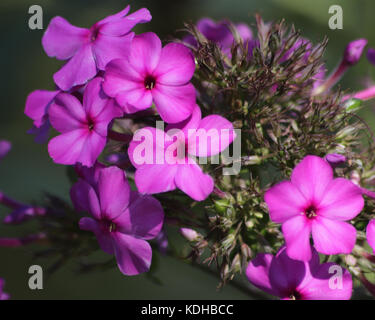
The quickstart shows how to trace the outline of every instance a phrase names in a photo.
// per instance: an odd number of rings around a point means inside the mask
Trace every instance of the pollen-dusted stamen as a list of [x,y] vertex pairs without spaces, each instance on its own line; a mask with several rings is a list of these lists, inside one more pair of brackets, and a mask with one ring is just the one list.
[[315,206],[312,205],[310,206],[306,209],[305,209],[304,213],[307,218],[310,219],[311,219],[317,216],[316,210]]
[[110,221],[109,228],[109,232],[113,232],[116,231],[117,226],[116,225],[115,223],[111,222]]
[[153,76],[149,75],[145,78],[144,82],[145,88],[149,90],[151,90],[155,87],[156,81],[156,80]]
[[295,290],[295,291],[292,292],[289,296],[290,299],[293,300],[301,300],[301,296],[299,292]]

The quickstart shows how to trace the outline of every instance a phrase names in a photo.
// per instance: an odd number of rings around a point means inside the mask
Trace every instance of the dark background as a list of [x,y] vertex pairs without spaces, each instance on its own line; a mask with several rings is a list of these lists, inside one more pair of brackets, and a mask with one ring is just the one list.
[[[0,0],[0,61],[1,65],[0,90],[0,139],[9,139],[13,144],[12,152],[0,163],[0,190],[24,202],[41,199],[44,191],[54,193],[68,200],[69,185],[64,166],[54,164],[48,156],[46,145],[37,145],[26,132],[31,126],[31,120],[24,116],[23,112],[26,95],[34,89],[54,89],[52,76],[62,62],[46,57],[41,45],[41,37],[51,18],[57,15],[63,16],[74,25],[87,28],[97,21],[124,8],[128,4],[132,4],[131,12],[145,6],[151,11],[153,19],[150,23],[137,26],[136,32],[154,31],[163,39],[169,36],[179,36],[174,31],[183,28],[183,21],[195,21],[206,16],[218,19],[228,18],[236,22],[254,23],[254,14],[259,11],[265,20],[278,20],[284,17],[289,24],[294,23],[304,36],[316,43],[327,35],[330,41],[325,56],[328,72],[338,63],[347,42],[362,37],[368,38],[370,47],[375,47],[375,2],[370,0],[273,0],[176,0],[122,1],[116,0],[85,1],[73,0],[55,1]],[[32,247],[18,249],[0,248],[0,277],[7,279],[6,290],[15,299],[83,299],[87,298],[112,299],[247,299],[251,298],[233,285],[227,285],[221,292],[216,291],[217,278],[182,262],[166,257],[161,257],[155,275],[163,284],[157,284],[143,275],[136,277],[125,277],[116,269],[92,274],[76,275],[76,264],[68,262],[60,271],[44,281],[44,290],[32,291],[27,286]],[[374,68],[363,57],[361,62],[347,73],[342,83],[343,88],[353,90],[361,88],[368,77],[375,76]],[[344,30],[330,30],[328,26],[328,7],[333,4],[341,4],[344,14]],[[29,30],[28,25],[28,7],[34,4],[42,5],[44,30]],[[374,129],[375,123],[372,103],[368,103],[361,113]],[[18,234],[14,227],[0,226],[0,237]],[[7,213],[6,208],[0,207],[0,219]],[[172,234],[172,239],[181,241],[180,236]],[[33,228],[29,223],[24,228],[23,232]],[[40,265],[47,265],[49,261],[42,261]]]

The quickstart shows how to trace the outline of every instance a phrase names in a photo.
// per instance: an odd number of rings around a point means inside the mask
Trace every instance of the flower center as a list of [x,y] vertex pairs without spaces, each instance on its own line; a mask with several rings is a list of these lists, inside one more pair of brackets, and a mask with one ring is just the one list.
[[99,28],[94,27],[91,34],[91,42],[94,42],[97,38],[99,34]]
[[87,123],[89,131],[92,131],[93,130],[95,125],[94,121],[90,118],[88,118]]
[[314,205],[310,205],[306,210],[305,208],[305,215],[308,219],[312,219],[316,217],[317,215],[317,210],[315,206]]
[[156,81],[156,80],[153,76],[149,75],[145,77],[144,84],[146,89],[151,90],[155,87]]
[[289,296],[290,299],[293,300],[301,300],[302,298],[301,294],[298,291],[294,290]]
[[111,233],[116,231],[117,227],[117,225],[113,222],[108,220],[104,220],[102,221],[103,227],[103,228]]

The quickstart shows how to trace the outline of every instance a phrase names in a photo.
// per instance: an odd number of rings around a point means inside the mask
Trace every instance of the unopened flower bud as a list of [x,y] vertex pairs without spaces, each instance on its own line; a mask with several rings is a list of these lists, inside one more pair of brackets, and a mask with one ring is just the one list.
[[194,241],[198,240],[199,235],[195,230],[188,228],[180,228],[180,231],[181,235],[189,241]]
[[345,163],[346,159],[347,158],[343,155],[342,155],[335,153],[330,153],[332,154],[328,154],[325,156],[325,160],[334,168],[341,164]]
[[344,55],[344,60],[347,64],[352,65],[356,64],[359,60],[365,47],[366,46],[368,41],[367,40],[362,38],[363,39],[358,39],[353,41],[348,44],[345,50]]

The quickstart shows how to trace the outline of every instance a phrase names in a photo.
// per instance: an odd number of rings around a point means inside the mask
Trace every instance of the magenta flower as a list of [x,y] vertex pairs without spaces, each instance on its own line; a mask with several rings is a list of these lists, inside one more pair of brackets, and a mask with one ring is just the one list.
[[367,240],[369,245],[370,245],[374,252],[375,254],[375,219],[374,219],[369,222],[366,230]]
[[106,143],[107,129],[108,125],[113,119],[122,115],[122,111],[116,105],[114,101],[106,96],[101,88],[102,78],[94,78],[86,87],[83,98],[83,104],[73,95],[66,93],[60,93],[55,98],[49,109],[49,119],[52,126],[62,134],[54,138],[49,142],[48,147],[49,154],[56,163],[69,165],[78,162],[87,166],[92,166],[102,151]]
[[330,165],[320,157],[308,155],[293,170],[291,180],[282,182],[274,186],[265,193],[265,200],[269,208],[271,220],[277,223],[282,223],[282,230],[285,238],[288,256],[293,259],[306,261],[311,260],[310,234],[312,234],[316,250],[321,253],[329,255],[343,253],[351,253],[356,241],[356,229],[349,223],[343,222],[352,219],[359,214],[364,205],[361,189],[345,178],[333,178],[333,171]]
[[10,299],[10,295],[4,292],[3,290],[5,283],[4,279],[0,278],[0,300],[8,300]]
[[190,116],[195,106],[195,87],[189,82],[194,73],[195,67],[194,57],[188,48],[182,44],[174,43],[169,43],[163,49],[160,40],[156,34],[150,32],[135,36],[128,59],[117,59],[112,61],[107,65],[104,79],[103,89],[110,96],[116,98],[116,100],[126,113],[132,113],[149,108],[153,102],[162,119],[169,123],[176,123],[184,120]]
[[99,70],[104,70],[107,63],[113,59],[124,57],[128,55],[134,34],[131,30],[136,24],[148,22],[152,19],[148,9],[141,9],[127,16],[131,6],[127,6],[124,10],[116,14],[109,16],[93,25],[90,29],[76,27],[72,25],[62,17],[56,17],[52,19],[42,39],[42,44],[44,49],[48,56],[55,57],[60,60],[69,60],[59,71],[54,74],[54,81],[62,90],[67,91],[74,86],[83,84],[94,77]]
[[11,149],[11,143],[9,141],[5,140],[0,140],[0,160],[6,156],[9,152]]
[[331,154],[327,154],[324,158],[332,167],[333,168],[334,168],[346,162],[346,158],[344,155],[333,153],[329,153]]
[[150,196],[144,196],[130,190],[129,185],[122,170],[116,167],[100,169],[96,187],[94,188],[84,180],[80,180],[71,188],[71,195],[76,207],[91,214],[92,218],[87,217],[81,218],[79,225],[82,230],[92,231],[96,236],[101,249],[107,253],[116,256],[119,269],[126,275],[134,275],[148,271],[150,267],[152,255],[152,249],[147,241],[156,237],[159,233],[163,225],[164,213],[160,203],[154,198]]
[[[170,191],[178,188],[195,200],[202,201],[213,191],[214,182],[210,175],[204,173],[193,157],[206,157],[217,155],[231,144],[235,137],[232,124],[223,117],[216,115],[211,115],[201,119],[201,111],[197,105],[191,117],[182,123],[167,127],[167,133],[159,129],[147,127],[136,132],[128,150],[129,158],[136,169],[135,176],[135,182],[140,192],[152,194]],[[207,144],[207,137],[211,135],[211,144]]]
[[350,300],[352,292],[352,279],[350,273],[345,269],[333,263],[328,263],[320,264],[318,253],[313,249],[311,260],[304,262],[290,259],[286,253],[285,246],[279,250],[275,257],[271,254],[258,254],[249,264],[246,271],[247,278],[253,285],[270,294],[278,297],[284,300]]

